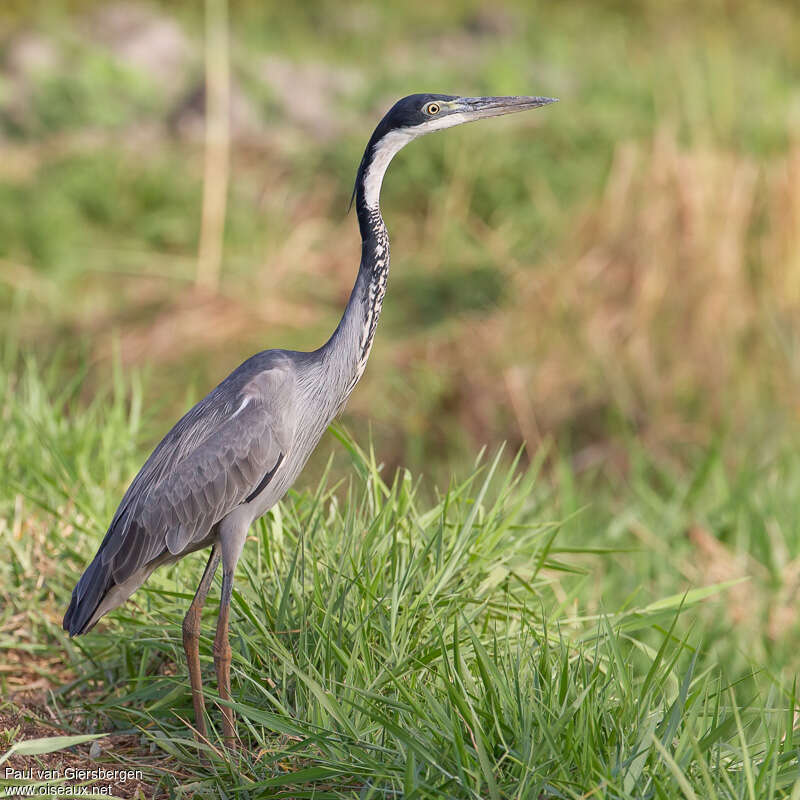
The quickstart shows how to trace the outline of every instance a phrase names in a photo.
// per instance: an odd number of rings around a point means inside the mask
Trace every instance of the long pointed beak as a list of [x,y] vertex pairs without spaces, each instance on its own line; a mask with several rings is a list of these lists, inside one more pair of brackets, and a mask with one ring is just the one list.
[[557,98],[526,96],[507,96],[503,97],[483,97],[461,98],[458,102],[460,109],[476,119],[496,116],[523,111],[544,106],[557,101]]

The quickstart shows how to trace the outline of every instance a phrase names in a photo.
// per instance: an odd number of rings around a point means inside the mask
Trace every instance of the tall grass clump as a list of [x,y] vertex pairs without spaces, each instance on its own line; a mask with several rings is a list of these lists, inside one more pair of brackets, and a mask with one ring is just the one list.
[[[367,796],[536,797],[576,796],[594,786],[608,786],[609,796],[681,796],[674,791],[691,780],[709,796],[747,796],[748,780],[774,798],[793,780],[794,763],[773,737],[785,734],[792,698],[777,692],[759,699],[757,712],[740,703],[717,670],[698,668],[694,645],[674,633],[680,608],[718,591],[715,587],[592,618],[571,618],[553,595],[552,584],[578,571],[556,545],[558,528],[533,492],[534,472],[519,481],[495,459],[428,505],[419,504],[413,480],[403,473],[387,484],[374,460],[349,444],[358,476],[344,494],[321,486],[286,503],[256,528],[238,576],[233,629],[236,709],[244,748],[231,767],[215,733],[205,751],[219,773],[199,780],[206,788],[235,777],[243,791],[289,797],[358,792]],[[198,753],[181,720],[192,719],[181,660],[180,619],[192,592],[171,589],[174,579],[155,583],[135,614],[119,613],[103,635],[79,643],[87,659],[66,697],[78,697],[89,684],[103,689],[88,706],[120,726],[136,725],[183,762],[193,763]],[[205,616],[201,653],[210,665],[214,607]],[[723,745],[746,730],[747,766]],[[184,573],[180,586],[194,585]]]
[[[634,601],[609,593],[599,613],[585,613],[586,601],[598,562],[613,570],[613,553],[600,546],[561,544],[560,487],[535,467],[523,472],[499,454],[478,460],[468,476],[437,492],[403,470],[387,476],[373,453],[364,453],[340,430],[335,434],[352,461],[346,482],[325,474],[315,489],[294,492],[253,528],[237,573],[232,617],[233,692],[241,749],[226,755],[215,727],[219,715],[211,662],[216,603],[210,600],[204,614],[201,646],[212,727],[210,741],[197,745],[191,735],[191,703],[183,659],[180,624],[202,568],[201,555],[155,573],[135,597],[86,636],[68,642],[58,626],[72,585],[94,551],[117,496],[140,461],[141,394],[118,375],[115,389],[86,406],[80,399],[80,376],[66,383],[58,370],[17,363],[3,372],[5,466],[12,478],[2,495],[4,558],[0,576],[9,590],[0,619],[0,644],[9,661],[49,681],[47,706],[66,734],[135,733],[152,748],[135,757],[154,784],[180,795],[263,797],[579,797],[593,791],[607,797],[789,798],[798,776],[793,715],[797,703],[792,685],[769,679],[748,682],[745,697],[707,652],[697,604],[720,593],[724,585],[708,585]],[[3,694],[13,700],[16,681],[6,680]]]

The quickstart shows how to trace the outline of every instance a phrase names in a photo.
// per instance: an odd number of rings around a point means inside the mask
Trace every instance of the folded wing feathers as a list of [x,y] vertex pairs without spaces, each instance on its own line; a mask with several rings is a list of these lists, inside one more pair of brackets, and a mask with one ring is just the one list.
[[293,378],[281,369],[270,369],[243,387],[250,401],[242,403],[242,394],[233,402],[214,407],[214,393],[187,413],[157,447],[132,483],[119,507],[101,547],[103,563],[111,566],[115,583],[121,583],[139,567],[155,558],[167,548],[173,555],[183,552],[191,542],[205,537],[213,526],[237,505],[244,501],[266,473],[273,469],[291,441],[291,421],[285,414],[275,414],[272,399],[278,396],[281,408],[292,408]]

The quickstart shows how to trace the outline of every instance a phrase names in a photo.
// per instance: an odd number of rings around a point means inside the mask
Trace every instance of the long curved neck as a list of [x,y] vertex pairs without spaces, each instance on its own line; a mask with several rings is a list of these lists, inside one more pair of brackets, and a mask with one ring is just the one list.
[[355,190],[355,205],[362,241],[362,250],[359,270],[346,308],[339,324],[330,339],[320,350],[343,404],[363,373],[370,353],[386,289],[390,260],[388,233],[380,211],[380,190],[385,172],[391,159],[412,137],[401,131],[392,131],[376,141],[370,140],[358,171]]

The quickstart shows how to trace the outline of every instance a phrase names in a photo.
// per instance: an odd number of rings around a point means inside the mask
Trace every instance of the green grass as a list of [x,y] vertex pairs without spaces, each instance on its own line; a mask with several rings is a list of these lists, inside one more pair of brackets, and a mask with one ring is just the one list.
[[[760,668],[759,636],[746,625],[724,625],[734,594],[747,591],[753,601],[771,585],[757,569],[724,582],[682,580],[677,564],[690,557],[682,527],[703,508],[711,521],[733,520],[723,537],[744,558],[775,560],[763,529],[787,525],[783,546],[798,554],[788,524],[796,513],[797,459],[779,481],[774,472],[780,461],[734,473],[714,450],[696,473],[680,482],[664,468],[640,464],[627,490],[598,489],[563,466],[550,478],[490,455],[438,494],[405,471],[386,476],[372,453],[364,453],[340,430],[335,437],[350,464],[332,469],[315,488],[296,491],[254,527],[237,572],[232,616],[233,698],[244,749],[229,761],[217,733],[218,711],[212,704],[210,743],[198,748],[182,722],[192,717],[179,628],[203,563],[201,554],[155,574],[135,598],[88,635],[69,642],[58,625],[73,583],[92,554],[122,489],[141,460],[143,388],[116,375],[109,392],[81,402],[82,375],[67,380],[57,358],[47,369],[8,353],[2,374],[3,453],[2,539],[9,556],[0,563],[0,582],[11,589],[0,611],[0,649],[32,660],[55,687],[48,703],[66,735],[135,730],[169,759],[171,774],[150,768],[147,779],[173,793],[254,797],[561,797],[766,798],[790,797],[800,783],[794,725],[793,653],[769,655],[767,671]],[[209,697],[215,697],[211,651],[216,608],[212,600],[204,613],[201,647]],[[650,526],[665,548],[643,547],[629,532],[637,526]],[[51,667],[63,654],[70,673]]]

